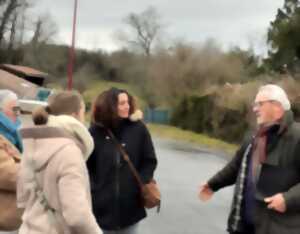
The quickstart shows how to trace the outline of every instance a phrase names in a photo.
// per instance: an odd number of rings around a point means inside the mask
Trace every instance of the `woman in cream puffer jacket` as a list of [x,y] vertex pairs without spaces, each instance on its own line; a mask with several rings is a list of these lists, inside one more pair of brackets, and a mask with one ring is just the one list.
[[49,99],[49,107],[34,112],[33,119],[36,126],[22,130],[24,150],[18,182],[17,193],[18,206],[24,209],[24,213],[22,218],[23,223],[18,234],[102,234],[101,230],[97,224],[93,214],[92,215],[89,179],[85,163],[94,146],[92,138],[83,124],[79,120],[83,120],[84,112],[84,105],[81,97],[78,93],[64,91],[55,95]]

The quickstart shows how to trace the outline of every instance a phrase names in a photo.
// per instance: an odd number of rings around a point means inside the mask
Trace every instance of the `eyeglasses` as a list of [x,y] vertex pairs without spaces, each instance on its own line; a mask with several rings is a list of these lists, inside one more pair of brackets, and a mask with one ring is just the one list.
[[13,109],[12,110],[15,115],[19,115],[21,113],[21,109],[20,106],[15,106],[11,108]]
[[264,104],[270,102],[268,103],[273,103],[276,101],[272,100],[265,100],[263,101],[259,101],[255,102],[252,104],[252,108],[259,108],[263,106]]

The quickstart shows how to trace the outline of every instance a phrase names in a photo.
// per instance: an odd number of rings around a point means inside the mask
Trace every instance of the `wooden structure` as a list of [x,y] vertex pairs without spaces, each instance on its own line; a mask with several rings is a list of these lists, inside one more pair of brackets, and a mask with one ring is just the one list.
[[16,65],[6,64],[1,64],[0,67],[0,69],[8,72],[26,80],[30,82],[39,86],[43,86],[46,78],[48,78],[48,74],[35,69],[29,67]]
[[39,86],[21,78],[17,76],[6,71],[0,69],[0,89],[7,89],[11,90],[17,94],[20,99],[35,99],[37,95],[39,88]]

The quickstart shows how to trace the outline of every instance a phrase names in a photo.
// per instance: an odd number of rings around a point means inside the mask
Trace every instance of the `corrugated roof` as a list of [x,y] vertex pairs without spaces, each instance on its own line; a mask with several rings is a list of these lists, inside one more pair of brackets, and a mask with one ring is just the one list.
[[22,73],[27,76],[37,77],[41,77],[44,78],[48,76],[48,74],[40,71],[33,68],[28,67],[24,66],[17,65],[5,64],[1,64],[0,67],[4,69],[5,70],[9,70],[13,72],[14,71],[20,73]]
[[38,86],[21,78],[1,69],[0,70],[0,89],[8,89],[14,91],[19,97],[20,98],[29,99],[33,99],[36,97],[38,90]]

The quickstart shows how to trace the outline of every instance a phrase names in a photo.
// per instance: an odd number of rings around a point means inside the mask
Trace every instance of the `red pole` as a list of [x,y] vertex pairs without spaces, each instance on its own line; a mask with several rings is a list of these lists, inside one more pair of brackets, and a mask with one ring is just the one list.
[[72,46],[70,47],[69,56],[68,73],[68,90],[72,90],[73,82],[73,72],[74,60],[75,56],[74,54],[75,40],[76,28],[77,10],[77,0],[73,0],[75,1],[74,4],[73,22],[72,39]]

